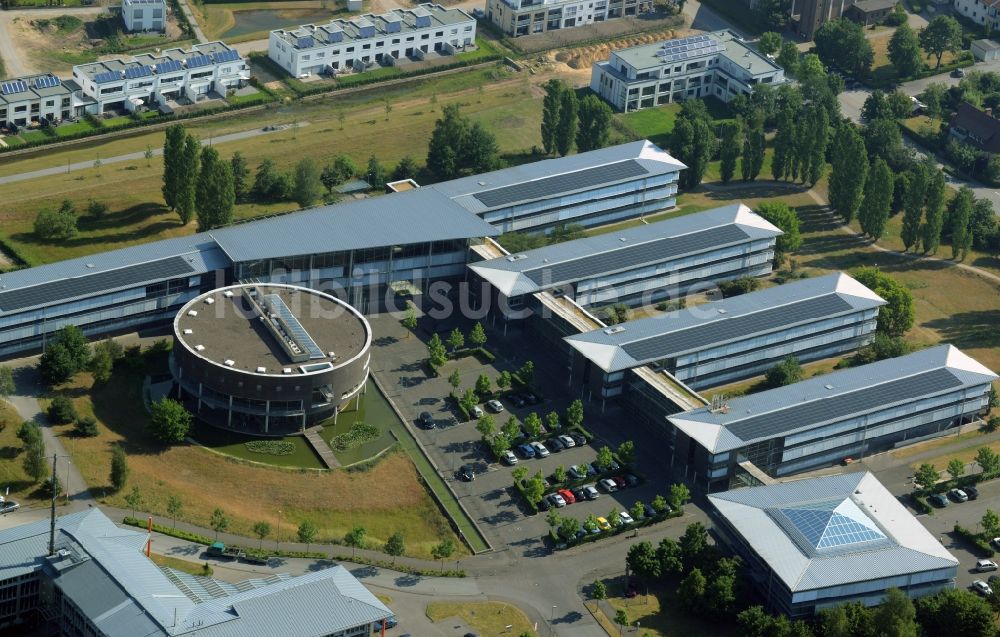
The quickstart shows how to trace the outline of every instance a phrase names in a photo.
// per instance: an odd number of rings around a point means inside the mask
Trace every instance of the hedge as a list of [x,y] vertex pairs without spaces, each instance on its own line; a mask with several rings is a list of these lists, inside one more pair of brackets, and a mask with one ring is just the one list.
[[[614,536],[669,519],[682,516],[684,512],[682,508],[651,517],[644,517],[629,525],[620,524],[609,531],[602,531],[596,534],[588,533],[579,539],[575,538],[567,540],[558,535],[555,529],[550,528],[549,536],[554,542],[556,549],[560,550]],[[581,530],[584,525],[581,521]]]
[[988,540],[984,538],[982,533],[975,533],[967,529],[956,523],[954,527],[954,532],[971,544],[975,546],[982,555],[987,558],[993,557],[995,553]]
[[481,362],[488,363],[492,363],[495,359],[495,355],[484,347],[472,347],[455,350],[447,354],[448,358],[452,360],[456,360],[471,356],[475,356],[479,358]]

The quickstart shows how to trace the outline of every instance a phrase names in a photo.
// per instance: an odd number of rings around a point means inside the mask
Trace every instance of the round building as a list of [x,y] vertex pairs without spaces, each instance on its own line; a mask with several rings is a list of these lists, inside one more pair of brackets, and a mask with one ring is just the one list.
[[207,423],[250,434],[276,436],[299,431],[308,425],[331,416],[364,389],[368,374],[372,335],[369,323],[354,307],[328,294],[297,286],[278,284],[241,284],[212,290],[191,300],[180,309],[173,322],[175,344],[170,364],[179,396],[196,416]]

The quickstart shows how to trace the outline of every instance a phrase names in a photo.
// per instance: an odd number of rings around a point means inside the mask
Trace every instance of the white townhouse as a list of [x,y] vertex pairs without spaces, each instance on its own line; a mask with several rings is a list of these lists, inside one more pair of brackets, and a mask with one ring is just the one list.
[[126,29],[130,32],[165,31],[167,11],[166,0],[123,0],[121,6],[122,18]]
[[626,16],[634,16],[652,10],[653,4],[651,0],[488,0],[486,9],[487,17],[491,22],[505,33],[514,37],[588,25]]
[[75,112],[73,93],[76,88],[72,82],[64,83],[55,75],[44,74],[0,81],[0,127],[7,128],[11,126],[24,127],[31,123],[45,119],[52,123],[71,118]]

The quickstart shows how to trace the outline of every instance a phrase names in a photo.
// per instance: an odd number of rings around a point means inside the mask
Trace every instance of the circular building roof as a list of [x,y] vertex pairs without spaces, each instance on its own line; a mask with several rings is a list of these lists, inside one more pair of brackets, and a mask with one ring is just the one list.
[[178,344],[196,356],[221,367],[257,375],[278,376],[322,373],[345,365],[366,354],[371,342],[370,324],[355,308],[333,296],[303,287],[278,284],[242,284],[217,289],[194,298],[180,309],[174,320],[174,335]]

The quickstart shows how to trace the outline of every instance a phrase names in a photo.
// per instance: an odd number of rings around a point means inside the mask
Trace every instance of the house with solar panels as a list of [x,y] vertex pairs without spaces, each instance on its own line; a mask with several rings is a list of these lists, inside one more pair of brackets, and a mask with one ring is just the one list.
[[143,106],[155,109],[182,97],[194,103],[212,93],[225,96],[228,89],[240,87],[250,76],[246,62],[236,50],[221,42],[194,44],[190,50],[175,48],[155,54],[149,53],[123,58],[73,66],[73,79],[80,87],[80,92],[87,100],[86,111],[92,114],[100,114],[106,111],[131,112]]
[[942,345],[903,356],[825,374],[779,388],[725,400],[709,406],[667,416],[670,427],[669,463],[682,471],[690,483],[713,493],[746,483],[742,465],[747,462],[771,478],[792,475],[889,450],[898,444],[941,435],[980,418],[988,409],[990,386],[999,376],[952,345]]
[[284,637],[370,637],[393,612],[341,565],[293,577],[283,573],[254,577],[235,583],[194,575],[164,566],[158,566],[145,555],[149,535],[144,531],[118,527],[97,508],[58,517],[51,535],[47,518],[0,531],[0,629],[8,634],[101,635],[112,637],[248,637],[280,635]]
[[506,34],[514,37],[591,25],[618,18],[634,16],[651,11],[653,7],[653,0],[598,0],[594,2],[582,2],[578,0],[488,0],[486,7],[487,18],[498,28]]
[[757,84],[776,85],[785,82],[783,69],[748,45],[734,33],[724,30],[617,50],[612,52],[608,60],[595,62],[592,68],[590,88],[619,111],[629,112],[692,98],[714,97],[727,103],[738,95],[750,95]]
[[44,119],[51,123],[57,123],[75,116],[77,107],[73,93],[78,87],[72,82],[65,83],[52,74],[45,74],[0,81],[0,128],[7,128],[13,125],[19,128],[28,126],[33,122],[39,122]]
[[803,363],[841,355],[870,343],[874,338],[879,308],[887,302],[845,273],[834,273],[825,276],[798,280],[786,284],[655,316],[629,321],[565,338],[572,349],[572,376],[593,396],[604,398],[620,395],[626,388],[628,371],[645,365],[668,372],[678,380],[695,389],[703,389],[759,375],[791,355]]
[[165,0],[122,0],[121,11],[124,24],[128,32],[166,31],[167,4]]
[[268,57],[294,77],[364,71],[377,65],[390,66],[407,59],[421,60],[428,54],[454,54],[475,46],[476,20],[463,10],[425,2],[411,9],[399,8],[380,15],[366,14],[348,19],[337,19],[324,24],[306,24],[294,29],[276,29],[269,33]]
[[898,588],[913,599],[954,588],[959,562],[870,472],[857,472],[729,491],[708,496],[715,533],[744,561],[746,574],[770,611],[804,619],[811,618],[821,609],[856,601],[867,606],[879,606],[889,588]]
[[763,276],[771,273],[776,239],[782,232],[743,204],[732,205],[629,228],[472,263],[468,269],[482,282],[488,284],[494,307],[511,311],[504,314],[520,314],[534,293],[550,289],[584,307],[616,304],[644,305],[666,298],[677,298],[694,289],[712,287],[718,282],[748,276]]

